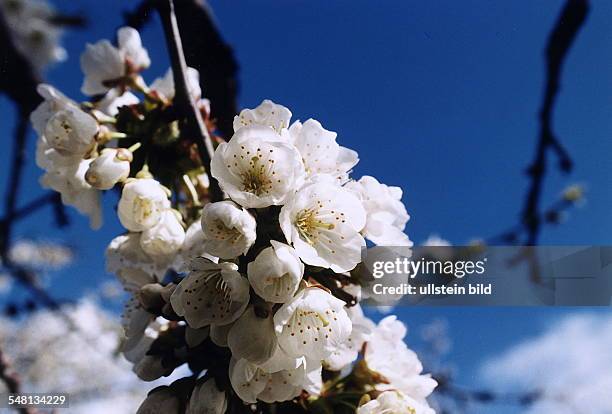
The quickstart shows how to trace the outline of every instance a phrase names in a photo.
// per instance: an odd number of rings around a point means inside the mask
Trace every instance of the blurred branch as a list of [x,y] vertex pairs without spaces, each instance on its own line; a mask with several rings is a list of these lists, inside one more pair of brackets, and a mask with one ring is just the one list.
[[491,390],[483,389],[470,389],[456,385],[452,381],[448,376],[443,375],[439,376],[434,376],[439,385],[436,389],[436,392],[441,395],[445,395],[463,404],[471,402],[476,402],[482,404],[496,404],[515,405],[521,407],[528,407],[535,403],[541,397],[541,393],[537,391],[529,392],[505,393],[499,393]]
[[172,66],[175,89],[175,96],[173,101],[178,113],[183,113],[187,115],[185,124],[180,133],[190,137],[194,137],[198,147],[200,157],[210,181],[211,200],[216,202],[224,198],[216,179],[210,173],[210,165],[214,150],[212,140],[204,123],[201,113],[188,89],[186,72],[187,68],[177,21],[175,13],[173,0],[164,0],[159,2],[158,9],[162,22]]
[[14,138],[13,159],[9,171],[9,182],[6,192],[4,209],[5,211],[5,220],[1,221],[0,234],[0,256],[3,260],[7,260],[9,244],[12,234],[12,230],[13,220],[10,218],[15,215],[18,193],[21,181],[23,169],[25,161],[26,141],[29,120],[26,113],[20,112],[18,114],[17,127],[15,131]]
[[[16,209],[11,216],[3,217],[0,219],[0,223],[9,220],[18,220],[26,217],[35,212],[48,205],[57,203],[59,196],[61,199],[61,194],[51,191],[36,198],[24,205]],[[65,223],[68,217],[64,217],[60,220]]]
[[[61,201],[58,196],[45,196],[45,200],[41,199],[27,204],[24,208],[18,208],[18,197],[21,186],[26,157],[27,139],[29,127],[29,114],[42,100],[35,89],[40,81],[29,61],[15,48],[8,29],[0,12],[0,48],[4,56],[0,61],[0,92],[6,93],[19,109],[16,111],[17,121],[13,139],[12,156],[9,172],[9,176],[4,199],[4,215],[0,223],[0,260],[4,268],[19,282],[31,292],[33,296],[45,306],[56,310],[60,303],[51,297],[38,283],[36,275],[30,271],[15,264],[11,261],[9,256],[14,224],[18,218],[22,218],[34,212],[47,201],[53,203],[58,225],[63,225],[68,222]],[[40,204],[32,204],[36,201]]]
[[[542,212],[538,212],[537,219],[541,227],[544,225],[556,225],[561,222],[565,213],[576,206],[581,200],[581,198],[575,199],[576,200],[564,196],[564,197],[556,201]],[[499,233],[484,240],[485,245],[495,245],[499,243],[503,245],[516,245],[521,241],[521,237],[528,233],[528,228],[522,224],[517,224]]]
[[32,110],[43,100],[37,93],[36,88],[40,80],[30,63],[17,49],[14,45],[12,38],[1,11],[0,12],[0,51],[2,51],[2,59],[0,59],[0,93],[5,93],[17,105],[22,116],[27,117]]
[[[0,380],[7,386],[8,393],[13,394],[17,394],[21,393],[21,382],[16,372],[12,368],[5,354],[3,352],[1,347],[0,350]],[[34,414],[38,412],[34,409],[30,408],[19,408],[18,411],[23,414]]]
[[[200,74],[200,82],[206,97],[212,102],[211,109],[211,114],[222,137],[227,141],[233,134],[233,119],[237,112],[237,104],[238,82],[237,78],[238,66],[231,48],[223,40],[218,30],[208,7],[199,0],[182,0],[175,3],[175,13],[179,23],[178,27],[181,37],[190,41],[182,45],[187,65],[198,70]],[[125,21],[127,25],[140,29],[149,22],[153,13],[159,4],[165,3],[165,0],[143,0],[137,8],[130,12],[125,13]]]
[[50,23],[56,26],[63,27],[79,28],[83,28],[87,26],[87,19],[81,15],[57,14],[50,19]]
[[533,245],[537,243],[542,221],[540,215],[540,204],[547,165],[547,153],[549,149],[558,155],[560,171],[568,174],[572,168],[572,161],[567,151],[553,132],[552,123],[553,109],[559,90],[562,65],[577,34],[585,21],[589,8],[589,0],[567,0],[565,5],[549,37],[546,49],[547,77],[543,102],[540,111],[540,132],[535,157],[527,172],[531,180],[522,213],[522,221],[527,231],[526,245]]

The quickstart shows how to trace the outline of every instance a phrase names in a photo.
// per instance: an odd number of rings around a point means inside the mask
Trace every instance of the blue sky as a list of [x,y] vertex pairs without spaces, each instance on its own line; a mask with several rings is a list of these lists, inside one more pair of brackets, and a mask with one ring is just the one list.
[[[537,131],[536,112],[540,103],[544,72],[542,53],[548,34],[563,4],[562,0],[497,2],[475,1],[315,1],[295,0],[290,3],[268,0],[229,2],[210,0],[225,39],[233,46],[240,65],[240,106],[253,107],[266,97],[289,107],[298,119],[316,118],[327,128],[338,132],[338,142],[359,152],[361,160],[355,171],[356,176],[368,174],[404,189],[404,201],[412,217],[406,230],[417,243],[434,232],[456,243],[497,233],[517,221],[527,183],[523,172],[533,153]],[[565,185],[576,182],[588,185],[588,204],[572,213],[567,224],[544,231],[542,242],[550,244],[608,244],[612,238],[612,171],[609,167],[612,150],[612,1],[593,1],[591,13],[566,62],[555,118],[555,130],[574,158],[576,168],[570,178],[562,177],[552,168],[546,180],[545,205],[553,201]],[[400,317],[415,328],[437,316],[448,318],[455,347],[451,355],[466,382],[472,381],[471,370],[482,357],[542,329],[546,321],[572,311],[567,309],[435,309],[400,310]],[[113,213],[115,195],[106,195],[105,227],[97,233],[90,232],[85,219],[72,213],[73,224],[65,233],[54,230],[49,211],[44,211],[19,225],[18,236],[65,240],[77,249],[78,259],[74,266],[54,278],[51,289],[62,296],[76,297],[111,277],[103,272],[103,251],[109,240],[122,231]],[[83,99],[79,91],[82,78],[77,61],[85,43],[112,36],[121,22],[121,11],[137,2],[77,0],[55,3],[61,11],[85,13],[91,23],[86,30],[66,33],[64,44],[69,54],[68,60],[48,71],[47,80],[75,99]],[[154,62],[144,77],[150,82],[167,69],[165,45],[157,21],[143,32],[143,40]],[[41,192],[36,181],[41,172],[30,161],[21,200],[25,202]],[[3,97],[0,101],[4,137],[8,137],[13,113]],[[7,165],[9,151],[0,151],[0,164]],[[5,180],[0,180],[0,190],[4,191]],[[30,154],[34,155],[32,136]]]

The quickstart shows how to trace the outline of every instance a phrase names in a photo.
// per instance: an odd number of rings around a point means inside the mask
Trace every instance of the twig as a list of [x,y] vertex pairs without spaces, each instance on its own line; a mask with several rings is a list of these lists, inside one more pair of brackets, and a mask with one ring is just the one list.
[[56,201],[58,193],[54,192],[49,192],[38,197],[29,202],[22,206],[16,209],[11,216],[7,216],[0,218],[0,222],[4,222],[8,220],[18,220],[22,218],[26,217],[44,207],[50,204],[54,204]]
[[570,172],[572,168],[572,162],[568,153],[554,134],[552,128],[552,119],[554,104],[559,91],[561,70],[569,49],[586,18],[589,7],[589,0],[568,0],[563,9],[549,38],[546,50],[547,72],[547,79],[543,102],[539,113],[540,125],[540,132],[534,160],[528,170],[531,180],[522,213],[522,221],[527,230],[526,245],[533,245],[537,243],[541,226],[540,211],[540,201],[542,193],[543,182],[547,166],[547,153],[549,149],[556,153],[559,159],[559,168],[566,173]]
[[23,168],[25,163],[26,139],[29,121],[26,114],[19,111],[16,132],[15,130],[13,157],[9,172],[10,176],[5,198],[5,214],[6,220],[1,221],[0,236],[0,257],[6,261],[8,254],[8,249],[12,233],[13,220],[11,219],[15,214],[19,189],[21,181]]
[[178,24],[174,10],[173,0],[159,1],[158,9],[162,22],[171,61],[175,88],[175,96],[173,102],[178,112],[186,114],[186,121],[181,133],[195,138],[203,165],[209,177],[211,200],[216,202],[224,198],[216,179],[210,173],[210,165],[214,150],[212,140],[205,125],[200,112],[197,106],[189,92],[186,77],[187,65],[185,61]]

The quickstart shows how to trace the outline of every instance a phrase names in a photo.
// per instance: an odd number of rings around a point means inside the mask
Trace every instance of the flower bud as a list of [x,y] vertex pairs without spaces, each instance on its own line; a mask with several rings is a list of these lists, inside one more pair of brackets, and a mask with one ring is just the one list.
[[172,210],[166,210],[161,216],[157,224],[143,232],[140,239],[140,244],[143,250],[151,257],[161,257],[173,255],[181,248],[185,239],[185,231],[176,213]]
[[247,271],[249,281],[255,292],[266,301],[277,303],[283,303],[291,299],[297,290],[304,271],[304,266],[293,248],[285,244],[272,240],[272,246],[261,251],[254,261],[248,264]]
[[85,155],[93,146],[95,142],[95,137],[98,131],[98,125],[96,121],[93,117],[76,107],[69,107],[53,114],[48,121],[46,125],[44,134],[50,146],[59,152],[64,155]]
[[158,181],[149,178],[128,180],[123,188],[122,195],[118,205],[118,214],[121,224],[130,231],[139,232],[146,230],[154,226],[160,221],[163,212],[170,208],[170,204],[167,191]]
[[239,206],[230,201],[220,201],[222,202],[209,203],[204,207],[202,215],[202,230],[204,234],[204,247],[208,253],[225,259],[230,259],[246,253],[253,244],[256,238],[256,221],[250,213]]
[[118,182],[122,182],[128,178],[130,171],[130,163],[133,158],[132,153],[128,150],[124,148],[115,149],[113,148],[108,148],[103,150],[100,156],[92,162],[85,176],[86,181],[93,187],[102,190],[109,190]]

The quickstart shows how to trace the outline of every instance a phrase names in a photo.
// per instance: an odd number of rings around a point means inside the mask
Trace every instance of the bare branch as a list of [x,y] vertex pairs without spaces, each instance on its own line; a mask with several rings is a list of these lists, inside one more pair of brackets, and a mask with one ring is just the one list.
[[540,111],[540,132],[534,160],[528,170],[531,180],[522,213],[522,221],[527,230],[527,245],[533,245],[537,243],[541,226],[540,211],[540,202],[547,165],[547,151],[551,150],[556,153],[559,159],[559,167],[564,172],[570,172],[572,168],[572,162],[568,153],[554,134],[552,128],[552,118],[554,106],[559,89],[562,65],[577,34],[585,21],[589,8],[589,0],[567,0],[565,5],[551,33],[546,50],[547,72],[547,79],[543,101]]

